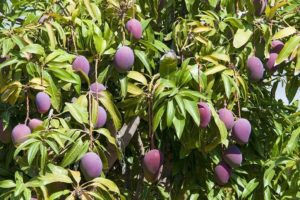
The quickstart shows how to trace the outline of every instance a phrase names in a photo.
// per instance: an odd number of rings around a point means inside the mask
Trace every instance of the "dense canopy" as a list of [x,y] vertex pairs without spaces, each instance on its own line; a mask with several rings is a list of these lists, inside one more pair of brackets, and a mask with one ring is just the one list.
[[[300,199],[300,116],[296,95],[300,85],[300,0],[60,0],[3,0],[0,4],[0,199],[65,199],[69,200],[82,199],[142,199],[179,199]],[[283,82],[288,103],[275,99],[275,93]]]

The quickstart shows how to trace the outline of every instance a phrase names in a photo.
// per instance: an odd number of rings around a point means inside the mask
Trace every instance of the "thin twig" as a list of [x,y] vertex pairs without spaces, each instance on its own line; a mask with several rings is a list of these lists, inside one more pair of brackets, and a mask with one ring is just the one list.
[[75,51],[75,52],[78,56],[78,53],[76,43],[76,39],[74,31],[74,27],[72,25],[72,31],[71,29],[72,35],[72,39]]
[[42,65],[41,68],[41,85],[42,87],[44,83],[43,82],[43,77],[44,65]]
[[152,149],[154,149],[155,148],[154,139],[153,120],[153,97],[155,92],[156,86],[152,85],[154,84],[155,79],[159,77],[158,73],[157,75],[153,76],[152,80],[151,81],[149,86],[148,101],[148,114],[149,132],[149,137],[151,148]]
[[125,14],[123,14],[122,17],[122,29],[121,27],[122,35],[122,44],[124,47],[126,39],[125,32]]
[[97,78],[98,74],[98,68],[99,58],[96,58],[95,61],[95,75],[96,89],[96,100],[98,104],[98,79],[97,81],[98,77]]
[[26,88],[26,92],[25,90],[26,96],[26,116],[25,123],[26,125],[29,119],[29,90],[28,92],[29,88],[27,86]]
[[92,97],[91,92],[88,93],[89,109],[89,126],[90,142],[89,147],[91,151],[93,148],[93,140],[94,142],[93,135],[93,131],[92,116]]
[[198,78],[199,92],[201,93],[202,92],[201,83],[201,79],[200,72],[201,74],[202,65],[198,62],[197,58],[196,60],[198,67]]
[[[140,199],[140,195],[142,194],[143,188],[143,183],[144,175],[143,170],[140,170],[140,171],[139,175],[136,189],[135,193],[133,197],[133,199],[137,200]],[[145,152],[144,146],[141,138],[140,133],[135,134],[137,135],[137,146],[139,151],[140,157],[140,162],[138,163],[142,163],[143,161],[143,159]],[[141,167],[142,169],[142,164]]]
[[[237,91],[235,91],[235,96],[237,99],[238,113],[239,118],[241,118],[241,114],[240,101],[240,96],[239,96]],[[236,81],[237,85],[239,85],[238,82],[236,73],[236,69],[234,65],[232,65],[232,70],[233,68],[235,83]]]

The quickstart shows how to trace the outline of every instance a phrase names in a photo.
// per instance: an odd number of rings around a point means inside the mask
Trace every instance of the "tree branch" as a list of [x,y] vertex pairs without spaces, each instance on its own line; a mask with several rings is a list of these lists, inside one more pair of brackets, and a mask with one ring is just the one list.
[[[134,135],[135,134],[140,123],[140,117],[138,116],[134,117],[129,124],[124,124],[118,133],[114,126],[112,122],[110,123],[108,123],[108,128],[113,136],[117,138],[120,142],[120,147],[123,152],[125,148],[126,148]],[[109,153],[107,156],[108,160],[108,170],[112,167],[117,159],[117,152],[115,148],[116,147],[111,144],[109,144],[107,148],[107,149]]]

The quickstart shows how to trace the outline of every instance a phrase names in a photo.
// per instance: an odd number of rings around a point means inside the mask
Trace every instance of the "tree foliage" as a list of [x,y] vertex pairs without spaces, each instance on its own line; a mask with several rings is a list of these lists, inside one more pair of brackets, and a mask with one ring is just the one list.
[[[42,126],[34,130],[26,141],[18,145],[1,141],[0,172],[0,199],[29,199],[33,197],[40,199],[230,199],[300,199],[300,162],[299,139],[300,135],[298,101],[294,98],[300,85],[300,0],[269,0],[262,15],[258,16],[252,0],[135,0],[62,0],[27,1],[2,0],[0,6],[0,50],[1,54],[0,71],[0,113],[5,131],[10,133],[16,125],[27,123],[34,117],[43,120]],[[229,183],[221,187],[216,184],[214,178],[214,167],[222,160],[222,150],[235,142],[218,115],[218,110],[226,107],[234,113],[235,118],[247,118],[251,124],[252,132],[248,144],[239,146],[243,154],[243,161],[240,167],[233,169]],[[275,61],[277,68],[275,73],[265,70],[263,79],[259,81],[250,80],[247,68],[247,59],[255,54],[266,66],[271,50],[272,40],[280,40],[285,44]],[[160,179],[152,184],[144,179],[142,162],[144,154],[154,148],[160,149],[164,157],[163,170]],[[102,176],[86,181],[80,169],[80,158],[89,151],[97,153],[101,158],[103,165]],[[130,46],[134,53],[134,64],[129,72],[120,72],[115,66],[114,55],[122,45]],[[39,115],[35,103],[35,95],[42,90],[51,97],[51,111]],[[207,128],[199,128],[201,120],[197,105],[199,101],[207,102],[212,115],[212,120]],[[126,22],[133,18],[138,19],[142,23],[143,35],[141,39],[136,39],[126,30]],[[77,55],[85,56],[90,64],[89,74],[73,70],[72,64]],[[95,128],[98,106],[102,106],[108,112],[108,119],[104,128]],[[275,99],[275,92],[281,82],[285,82],[285,90],[289,105]],[[103,84],[106,88],[98,95],[91,92],[90,85],[95,82]]]

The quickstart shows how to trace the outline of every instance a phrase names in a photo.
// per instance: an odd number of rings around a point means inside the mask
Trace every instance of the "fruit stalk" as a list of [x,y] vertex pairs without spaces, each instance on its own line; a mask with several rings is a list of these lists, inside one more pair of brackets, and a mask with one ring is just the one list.
[[[97,83],[98,82],[97,80],[98,76],[97,78],[98,74],[98,68],[99,58],[96,58],[95,61],[95,82]],[[96,98],[97,104],[98,102],[98,94],[97,92]]]
[[152,149],[154,149],[155,148],[154,139],[153,120],[153,98],[155,90],[157,86],[158,85],[154,85],[154,81],[159,77],[159,74],[155,74],[157,75],[153,76],[149,86],[148,101],[148,112],[149,130],[149,137],[151,148]]

